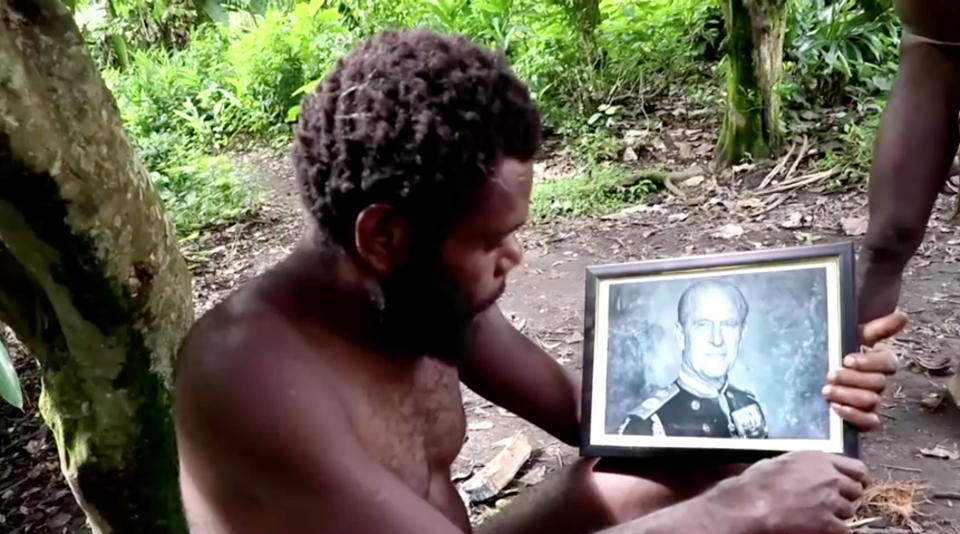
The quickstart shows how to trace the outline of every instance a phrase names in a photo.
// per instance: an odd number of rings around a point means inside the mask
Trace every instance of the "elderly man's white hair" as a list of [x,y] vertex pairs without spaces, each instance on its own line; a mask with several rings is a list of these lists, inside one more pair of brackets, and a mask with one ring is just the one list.
[[721,291],[727,294],[736,307],[738,312],[739,319],[741,324],[745,321],[749,310],[747,302],[741,291],[733,284],[725,281],[714,279],[705,279],[691,284],[684,292],[681,296],[678,306],[678,320],[681,325],[686,324],[686,321],[691,311],[690,308],[693,298],[697,294],[711,289]]

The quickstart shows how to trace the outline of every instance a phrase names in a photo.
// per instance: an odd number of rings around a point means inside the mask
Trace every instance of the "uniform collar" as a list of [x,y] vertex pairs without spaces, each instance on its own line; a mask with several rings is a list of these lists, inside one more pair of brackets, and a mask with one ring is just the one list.
[[723,385],[719,390],[711,386],[706,384],[701,380],[687,367],[686,363],[682,363],[680,369],[677,383],[681,388],[694,395],[703,398],[715,398],[725,393],[729,383],[725,380]]

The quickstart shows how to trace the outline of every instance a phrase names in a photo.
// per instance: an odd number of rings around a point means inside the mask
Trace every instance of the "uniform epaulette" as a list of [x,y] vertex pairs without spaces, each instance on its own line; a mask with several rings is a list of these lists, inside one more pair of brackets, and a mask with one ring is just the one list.
[[628,415],[645,420],[655,413],[665,404],[677,394],[681,390],[676,383],[672,383],[668,386],[655,390],[652,395],[643,401],[639,407],[628,413]]
[[739,394],[744,396],[750,400],[756,402],[758,401],[757,397],[751,392],[747,390],[729,385],[728,384],[727,389],[735,394]]

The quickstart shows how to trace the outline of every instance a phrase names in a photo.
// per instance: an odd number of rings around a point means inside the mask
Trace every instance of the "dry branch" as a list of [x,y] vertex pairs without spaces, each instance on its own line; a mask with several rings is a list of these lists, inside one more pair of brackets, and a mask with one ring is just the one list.
[[765,177],[760,184],[757,189],[760,190],[764,189],[772,181],[774,177],[780,173],[786,165],[786,163],[792,156],[797,145],[794,142],[791,146],[788,152],[778,163]]
[[816,182],[824,180],[837,174],[838,169],[832,169],[815,173],[803,176],[794,181],[788,183],[786,182],[775,188],[770,189],[758,192],[757,194],[768,194],[791,191]]
[[808,138],[804,135],[803,143],[799,153],[793,164],[790,169],[787,173],[784,179],[784,183],[789,182],[796,171],[801,161],[805,158],[808,147]]

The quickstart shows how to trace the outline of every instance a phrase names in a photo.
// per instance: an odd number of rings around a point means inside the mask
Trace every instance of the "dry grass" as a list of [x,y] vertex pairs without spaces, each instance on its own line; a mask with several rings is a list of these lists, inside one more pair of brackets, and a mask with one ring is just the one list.
[[880,517],[893,524],[900,525],[909,524],[919,513],[917,507],[925,486],[917,482],[888,480],[883,482],[875,482],[866,489],[858,510],[857,518],[861,520]]

